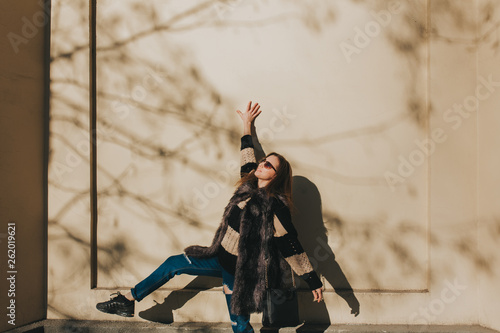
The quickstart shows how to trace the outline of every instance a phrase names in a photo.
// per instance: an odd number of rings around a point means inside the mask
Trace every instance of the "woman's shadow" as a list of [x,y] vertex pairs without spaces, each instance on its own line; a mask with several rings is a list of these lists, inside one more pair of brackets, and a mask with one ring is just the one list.
[[[292,212],[294,226],[298,233],[300,241],[311,262],[315,271],[326,279],[338,295],[344,299],[351,310],[351,314],[358,317],[360,310],[360,305],[344,273],[335,259],[335,254],[328,244],[327,230],[323,221],[321,197],[317,186],[304,176],[293,176],[292,196],[294,208]],[[306,323],[297,329],[297,332],[318,332],[325,331],[331,323],[325,302],[305,306],[298,304],[300,321]],[[254,128],[252,128],[252,134],[255,153],[257,160],[261,160],[266,154],[258,138]],[[300,279],[295,279],[299,289],[309,289],[305,282]],[[312,292],[307,301],[309,305],[312,301]],[[260,331],[270,332],[274,330],[265,328]],[[341,220],[337,218],[337,223],[342,224]]]
[[[326,279],[333,288],[336,293],[345,300],[351,311],[354,316],[358,315],[360,311],[360,306],[359,302],[355,296],[353,290],[341,268],[335,259],[335,255],[328,243],[327,229],[325,227],[323,220],[321,198],[318,188],[308,179],[302,176],[293,176],[293,201],[294,205],[293,214],[293,223],[299,235],[299,240],[308,256],[315,271]],[[301,321],[305,321],[305,325],[298,328],[297,331],[307,331],[307,325],[313,325],[316,327],[315,331],[321,331],[319,326],[324,326],[325,330],[331,324],[330,318],[325,302],[317,303],[316,302],[309,306],[299,306],[299,310]],[[301,280],[297,279],[301,284],[304,289],[308,289],[305,283]],[[312,301],[312,294],[309,296],[311,300],[307,300],[308,305]],[[338,223],[342,223],[339,219]]]

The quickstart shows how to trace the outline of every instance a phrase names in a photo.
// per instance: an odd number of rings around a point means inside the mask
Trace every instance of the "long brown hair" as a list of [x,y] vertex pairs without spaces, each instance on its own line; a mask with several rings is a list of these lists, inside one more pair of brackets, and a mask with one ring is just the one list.
[[[269,183],[264,187],[268,195],[273,197],[279,194],[283,195],[285,197],[287,206],[291,209],[292,207],[292,169],[290,163],[281,155],[275,152],[272,152],[267,155],[261,161],[272,155],[276,156],[279,160],[279,165],[276,171],[276,176],[271,179]],[[237,185],[238,187],[245,183],[250,182],[257,182],[258,180],[254,173],[256,172],[253,169],[251,172],[244,176],[238,181]]]

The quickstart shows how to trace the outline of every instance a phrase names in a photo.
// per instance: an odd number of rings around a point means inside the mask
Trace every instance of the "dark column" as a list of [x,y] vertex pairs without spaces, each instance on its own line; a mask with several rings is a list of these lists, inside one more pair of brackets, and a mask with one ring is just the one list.
[[49,59],[50,37],[50,1],[30,0],[2,0],[0,4],[0,254],[0,332],[47,318],[47,184],[48,138]]

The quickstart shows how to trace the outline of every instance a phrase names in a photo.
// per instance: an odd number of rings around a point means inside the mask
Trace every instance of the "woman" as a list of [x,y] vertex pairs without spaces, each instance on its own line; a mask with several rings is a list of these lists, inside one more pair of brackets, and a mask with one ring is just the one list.
[[171,256],[149,276],[134,287],[125,295],[120,294],[108,301],[96,304],[97,309],[104,312],[129,317],[133,317],[135,301],[139,301],[164,284],[176,275],[182,274],[212,276],[222,277],[224,292],[234,332],[254,332],[249,322],[250,313],[263,311],[266,280],[270,287],[279,287],[282,283],[284,275],[291,267],[295,273],[307,282],[314,296],[314,301],[322,301],[322,284],[297,238],[297,233],[291,221],[290,213],[292,172],[290,164],[284,157],[276,153],[271,153],[258,163],[256,162],[251,134],[255,119],[261,112],[259,105],[249,102],[245,113],[236,110],[243,122],[243,136],[241,140],[241,179],[236,190],[225,209],[221,223],[210,246],[191,246],[186,248],[183,254]]

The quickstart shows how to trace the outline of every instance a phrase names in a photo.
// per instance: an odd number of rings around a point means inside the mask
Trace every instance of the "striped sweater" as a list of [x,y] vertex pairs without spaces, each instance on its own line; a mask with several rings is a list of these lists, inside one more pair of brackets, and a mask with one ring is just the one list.
[[[274,214],[274,233],[273,241],[281,254],[295,273],[307,282],[311,290],[322,287],[322,283],[312,266],[297,237],[297,232],[293,225],[290,211],[288,207],[278,199],[274,199],[272,206]],[[228,227],[224,235],[218,251],[218,256],[220,263],[225,270],[234,275],[235,271],[238,251],[240,215],[241,211],[246,205],[246,201],[241,201],[238,205],[239,209],[233,210],[228,220]],[[241,176],[246,174],[257,168],[257,164],[251,135],[246,135],[241,138]]]

